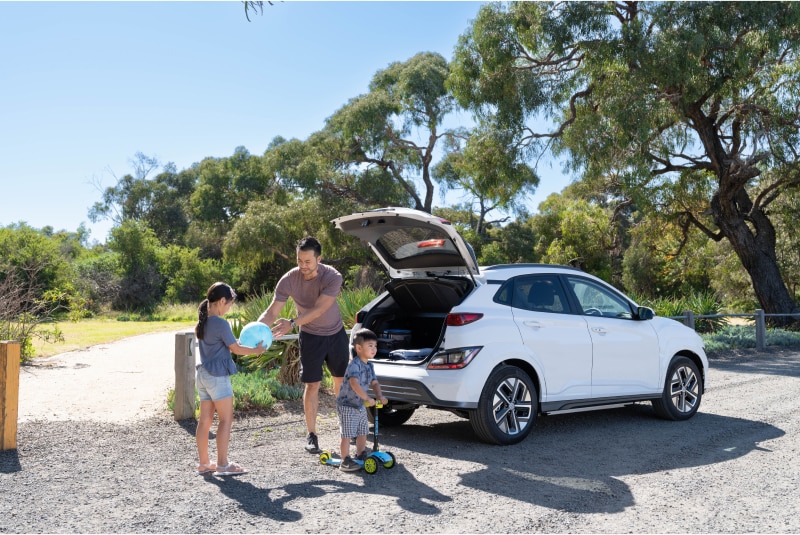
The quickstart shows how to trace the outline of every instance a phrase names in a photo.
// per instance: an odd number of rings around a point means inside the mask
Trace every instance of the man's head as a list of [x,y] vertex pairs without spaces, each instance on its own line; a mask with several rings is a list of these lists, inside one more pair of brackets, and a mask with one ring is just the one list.
[[298,268],[305,279],[309,280],[316,277],[318,265],[321,260],[321,244],[316,238],[309,236],[302,239],[298,242],[296,251]]
[[297,251],[312,251],[315,257],[320,257],[322,253],[322,248],[320,242],[316,238],[311,236],[308,236],[301,239],[297,244]]

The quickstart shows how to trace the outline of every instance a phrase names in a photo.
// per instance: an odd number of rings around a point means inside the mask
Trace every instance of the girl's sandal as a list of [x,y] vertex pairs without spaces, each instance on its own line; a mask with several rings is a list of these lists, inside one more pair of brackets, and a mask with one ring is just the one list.
[[239,475],[247,473],[246,469],[234,462],[230,462],[227,466],[218,467],[214,473],[215,476],[226,476]]
[[211,463],[209,464],[202,464],[198,466],[196,471],[198,475],[206,475],[215,473],[217,469],[216,463]]

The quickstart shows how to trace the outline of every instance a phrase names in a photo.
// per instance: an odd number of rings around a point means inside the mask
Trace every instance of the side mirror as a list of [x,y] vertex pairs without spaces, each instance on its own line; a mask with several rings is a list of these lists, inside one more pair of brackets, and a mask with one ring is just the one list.
[[638,320],[652,320],[655,315],[654,311],[648,307],[641,307],[640,305],[637,309]]

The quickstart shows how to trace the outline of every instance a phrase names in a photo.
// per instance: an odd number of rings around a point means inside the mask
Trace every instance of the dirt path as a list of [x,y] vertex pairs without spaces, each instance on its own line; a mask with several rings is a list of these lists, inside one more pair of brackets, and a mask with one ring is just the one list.
[[177,331],[139,335],[115,342],[61,354],[45,359],[35,359],[31,364],[22,366],[20,371],[19,422],[35,420],[84,420],[116,423],[151,417],[165,411],[167,392],[174,387],[174,358],[176,333],[190,332],[185,328]]

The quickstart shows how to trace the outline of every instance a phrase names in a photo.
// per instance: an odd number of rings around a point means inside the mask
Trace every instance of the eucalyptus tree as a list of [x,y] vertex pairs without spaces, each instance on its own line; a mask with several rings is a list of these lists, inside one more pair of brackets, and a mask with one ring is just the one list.
[[418,54],[404,62],[396,62],[377,72],[369,85],[369,92],[352,99],[328,119],[324,131],[328,136],[337,138],[341,145],[340,162],[353,173],[370,172],[378,168],[404,189],[416,209],[431,212],[435,189],[434,179],[431,173],[437,145],[442,138],[450,136],[451,132],[442,129],[444,118],[454,109],[453,98],[444,85],[449,73],[449,64],[440,54],[427,52]]
[[776,232],[770,217],[770,204],[800,184],[797,161],[800,81],[797,53],[800,42],[800,5],[792,2],[580,2],[553,3],[523,2],[510,4],[485,4],[469,30],[460,38],[451,68],[450,84],[459,103],[510,128],[535,156],[549,150],[568,157],[573,170],[589,178],[612,173],[618,176],[626,197],[678,220],[686,232],[696,228],[712,240],[727,240],[749,275],[759,303],[768,313],[796,312],[798,308],[782,280],[776,253]]
[[527,165],[519,153],[511,148],[505,138],[507,134],[484,124],[471,130],[460,132],[445,141],[446,156],[434,166],[434,172],[443,189],[462,190],[468,193],[472,198],[473,210],[478,213],[475,225],[476,234],[483,240],[487,239],[487,225],[507,222],[508,218],[490,221],[486,219],[490,213],[496,210],[503,212],[525,215],[527,211],[524,202],[527,195],[533,193],[539,183],[539,178],[531,167]]
[[135,219],[140,219],[148,209],[152,195],[150,185],[148,181],[150,174],[160,166],[158,158],[148,156],[138,151],[129,162],[134,169],[133,174],[127,174],[117,179],[113,186],[102,188],[96,183],[102,194],[102,201],[95,202],[88,214],[90,221],[95,222],[107,219],[116,224],[121,224],[124,220]]
[[134,158],[130,161],[134,171],[121,177],[115,184],[102,190],[102,201],[96,202],[89,212],[89,219],[94,222],[107,218],[117,225],[133,220],[146,223],[156,234],[159,240],[165,244],[181,244],[190,223],[189,199],[195,188],[196,178],[194,173],[185,170],[178,173],[173,163],[165,164],[161,172],[151,178],[151,174],[160,166],[158,159],[137,152]]

